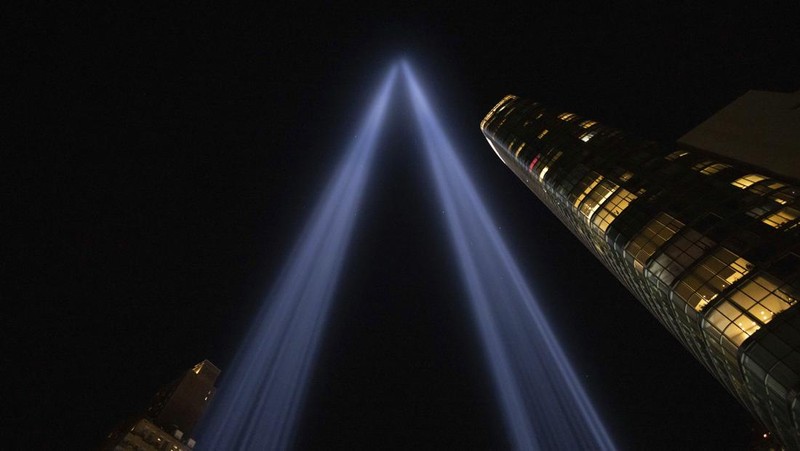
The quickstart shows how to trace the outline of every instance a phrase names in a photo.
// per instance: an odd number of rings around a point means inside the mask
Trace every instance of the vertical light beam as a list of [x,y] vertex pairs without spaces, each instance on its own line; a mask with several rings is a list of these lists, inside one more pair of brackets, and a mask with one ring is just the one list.
[[290,447],[299,410],[309,383],[309,376],[352,232],[378,138],[398,71],[396,64],[386,77],[355,140],[325,190],[286,264],[265,301],[226,375],[204,420],[198,442],[200,449],[217,450],[253,449],[266,450],[282,450]]
[[485,206],[433,112],[421,87],[408,64],[403,62],[402,69],[439,198],[445,209],[445,220],[491,371],[512,443],[518,450],[561,449],[586,449],[611,450],[615,447],[541,311],[516,263],[500,235]]

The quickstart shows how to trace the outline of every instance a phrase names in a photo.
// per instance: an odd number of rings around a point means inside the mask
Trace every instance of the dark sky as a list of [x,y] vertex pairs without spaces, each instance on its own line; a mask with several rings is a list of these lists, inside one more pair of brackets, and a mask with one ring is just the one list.
[[[517,93],[656,140],[672,141],[748,89],[792,91],[800,87],[798,7],[764,9],[760,2],[719,9],[680,1],[661,9],[606,5],[587,7],[569,3],[507,7],[398,2],[396,7],[346,7],[337,2],[235,9],[178,1],[154,7],[131,1],[110,6],[33,2],[5,13],[4,74],[13,76],[5,111],[2,170],[2,335],[4,444],[26,445],[27,449],[92,449],[118,421],[142,408],[159,387],[204,357],[225,369],[258,306],[390,62],[400,55],[411,60],[495,215],[617,443],[624,449],[747,449],[762,431],[748,413],[662,328],[497,159],[480,134],[479,120],[505,93]],[[502,449],[508,446],[463,293],[460,288],[405,102],[398,96],[376,165],[300,427],[300,449]]]

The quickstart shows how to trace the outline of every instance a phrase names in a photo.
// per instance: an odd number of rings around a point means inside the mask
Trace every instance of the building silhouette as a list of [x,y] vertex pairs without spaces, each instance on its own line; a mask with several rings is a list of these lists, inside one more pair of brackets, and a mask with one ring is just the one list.
[[800,91],[792,94],[750,92],[670,146],[645,140],[579,116],[511,95],[502,99],[484,118],[480,127],[496,154],[560,220],[725,387],[790,449],[800,449],[800,312],[796,305],[800,292],[800,198],[798,138],[800,134]]
[[163,387],[154,397],[144,414],[123,422],[109,434],[101,449],[111,451],[135,450],[140,451],[187,451],[194,448],[196,442],[192,436],[193,431],[215,393],[215,382],[220,373],[219,369],[208,360],[204,360],[185,372],[173,382]]

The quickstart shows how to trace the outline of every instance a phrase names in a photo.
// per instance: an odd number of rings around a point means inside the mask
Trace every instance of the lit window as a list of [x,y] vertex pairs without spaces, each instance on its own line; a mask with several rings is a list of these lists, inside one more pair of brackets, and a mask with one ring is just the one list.
[[484,118],[481,124],[481,128],[484,129],[490,120],[494,118],[496,114],[500,112],[513,101],[517,99],[517,97],[513,95],[507,95],[496,105],[492,109]]
[[782,312],[797,302],[796,298],[789,293],[792,289],[787,286],[783,287],[779,287],[780,281],[769,274],[760,274],[738,288],[738,290],[730,296],[730,300],[743,309],[747,310],[752,316],[758,319],[761,323],[766,324],[772,320],[774,316]]
[[784,225],[790,222],[796,220],[800,216],[800,212],[796,209],[789,207],[785,207],[780,210],[762,219],[762,222],[774,228],[779,229]]
[[763,196],[771,193],[776,190],[786,186],[782,183],[777,181],[768,179],[764,182],[755,184],[749,187],[748,190],[758,195]]
[[503,110],[504,108],[510,104],[512,100],[516,100],[517,98],[516,96],[512,95],[506,95],[501,101],[495,108],[496,108],[498,112]]
[[[768,274],[764,273],[756,276],[739,287],[707,315],[706,321],[720,331],[738,348],[742,342],[758,330],[761,326],[770,322],[777,315],[797,302],[797,298],[789,285],[779,286],[781,281]],[[745,315],[744,312],[748,312],[750,316]]]
[[597,122],[590,120],[585,120],[579,124],[581,127],[587,129],[591,127],[597,123]]
[[665,159],[672,161],[687,155],[690,153],[688,151],[678,150],[673,152],[666,156],[665,155]]
[[[559,151],[548,161],[546,163],[542,168],[538,176],[540,182],[542,182],[545,175],[549,170],[553,163],[557,161],[563,153],[563,151]],[[530,166],[533,168],[533,165]]]
[[619,186],[609,180],[605,179],[594,188],[584,200],[579,207],[579,211],[585,218],[588,221],[601,205],[615,193]]
[[528,168],[529,172],[532,171],[535,166],[538,162],[540,158],[541,154],[537,154],[530,163]]
[[525,142],[524,142],[520,144],[515,153],[515,157],[518,157],[520,153],[524,148],[526,144]]
[[542,170],[539,176],[539,181],[542,182],[545,175],[549,170],[549,166],[545,166]]
[[629,242],[625,249],[628,254],[633,258],[635,269],[641,273],[643,272],[645,263],[660,247],[677,233],[685,224],[665,213],[660,213],[657,217],[652,220],[644,227],[642,231]]
[[731,184],[742,189],[745,189],[757,182],[767,179],[767,177],[759,174],[750,174],[733,181]]
[[589,131],[584,133],[578,138],[582,140],[582,141],[587,142],[591,140],[597,133],[597,132],[598,131],[594,130],[593,131]]
[[723,170],[731,167],[731,165],[720,163],[716,163],[704,168],[701,172],[702,174],[707,175],[712,175],[719,172]]
[[659,282],[668,287],[690,266],[704,255],[708,249],[714,246],[715,242],[690,228],[686,228],[666,245],[659,250],[662,251],[650,261],[647,267],[647,275],[654,278]]
[[712,175],[717,173],[724,169],[731,167],[731,165],[720,163],[715,163],[712,161],[708,160],[700,163],[696,164],[692,167],[693,170],[698,171],[702,174],[707,175]]
[[737,348],[749,337],[758,330],[760,329],[760,325],[744,314],[727,300],[721,303],[717,306],[707,315],[706,319],[707,323],[723,333],[724,336]]
[[793,202],[800,194],[800,190],[794,187],[786,187],[768,196],[773,200],[783,205]]
[[621,175],[620,178],[621,181],[626,182],[630,180],[633,176],[634,175],[633,172],[629,171],[627,171]]
[[576,117],[576,115],[572,113],[563,113],[558,115],[558,118],[565,121],[569,121],[575,117]]
[[580,194],[573,203],[573,206],[577,208],[589,193],[603,180],[603,176],[598,174],[592,171],[588,176],[584,178],[578,186],[579,187],[585,187]]
[[636,195],[624,189],[619,189],[614,196],[605,203],[600,211],[593,217],[593,224],[598,227],[601,231],[605,232],[611,223],[634,201],[637,197]]
[[697,311],[700,311],[722,291],[748,273],[753,265],[748,261],[740,257],[724,247],[720,247],[711,255],[706,258],[679,282],[675,289],[675,294]]
[[539,138],[540,140],[548,133],[548,129],[544,129],[538,136],[538,140]]
[[770,201],[766,201],[764,204],[754,207],[746,213],[749,216],[755,218],[760,218],[765,215],[771,212],[780,207],[780,205],[774,202]]

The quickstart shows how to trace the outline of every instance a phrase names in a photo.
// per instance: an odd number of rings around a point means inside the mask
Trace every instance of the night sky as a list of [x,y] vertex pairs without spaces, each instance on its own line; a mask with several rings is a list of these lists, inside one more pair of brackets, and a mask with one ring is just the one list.
[[[748,449],[764,431],[750,416],[586,250],[496,157],[480,133],[479,121],[504,94],[515,93],[656,140],[673,141],[748,89],[794,91],[800,87],[800,7],[764,9],[760,2],[720,9],[676,1],[667,9],[577,5],[497,7],[400,2],[395,6],[346,7],[337,2],[235,9],[178,0],[158,7],[130,1],[109,6],[34,2],[4,13],[4,74],[12,77],[5,109],[2,168],[2,277],[3,449],[93,449],[116,423],[142,409],[159,387],[206,357],[224,371],[264,296],[392,61],[401,56],[410,60],[495,217],[613,437],[622,449]],[[407,101],[398,90],[373,170],[298,432],[299,449],[506,449],[508,442],[426,168]]]

